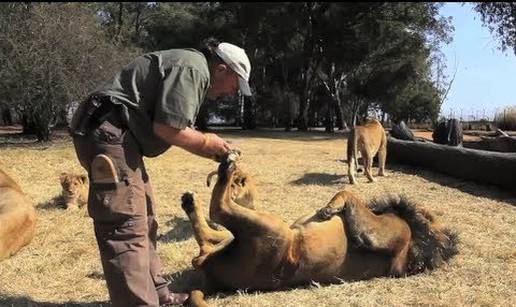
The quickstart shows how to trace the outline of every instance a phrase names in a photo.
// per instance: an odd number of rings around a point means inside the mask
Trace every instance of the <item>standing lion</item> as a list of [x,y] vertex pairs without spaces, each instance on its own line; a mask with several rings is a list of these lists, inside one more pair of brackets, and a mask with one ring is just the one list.
[[24,246],[30,243],[34,235],[36,218],[35,210],[32,204],[15,181],[0,169],[0,260],[8,258],[16,253]]
[[358,169],[357,154],[360,151],[365,174],[369,180],[371,182],[375,181],[372,175],[372,170],[373,158],[378,153],[379,169],[378,176],[385,176],[385,166],[387,150],[387,139],[385,131],[380,122],[374,119],[369,121],[364,126],[357,126],[352,129],[348,138],[347,149],[348,174],[351,185],[356,183],[355,174],[355,168]]

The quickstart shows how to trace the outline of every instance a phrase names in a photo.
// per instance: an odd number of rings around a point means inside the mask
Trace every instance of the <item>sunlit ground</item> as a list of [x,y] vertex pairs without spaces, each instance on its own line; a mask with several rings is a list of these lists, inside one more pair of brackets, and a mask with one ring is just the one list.
[[[387,163],[389,176],[370,184],[361,173],[358,178],[358,185],[350,187],[346,175],[347,167],[343,162],[346,146],[343,134],[224,131],[221,135],[237,144],[243,151],[246,170],[254,174],[258,183],[260,208],[278,215],[290,223],[303,214],[311,212],[322,206],[340,189],[346,187],[367,198],[377,197],[388,193],[402,193],[432,212],[446,225],[457,230],[460,235],[460,253],[449,264],[432,272],[401,279],[383,278],[328,286],[308,285],[304,288],[264,293],[243,290],[236,293],[226,293],[208,297],[210,306],[407,306],[513,306],[516,295],[516,197],[495,187],[480,185],[455,179],[426,170],[416,169]],[[0,146],[0,161],[20,184],[37,207],[38,221],[36,235],[32,243],[10,259],[0,263],[0,306],[95,306],[108,304],[108,296],[90,220],[83,212],[69,212],[47,204],[51,199],[60,193],[59,174],[64,171],[83,172],[75,157],[72,145],[68,138],[60,138],[52,145]],[[192,155],[180,149],[174,148],[162,156],[146,160],[158,203],[158,218],[161,236],[158,249],[163,265],[163,272],[175,287],[185,271],[191,270],[190,259],[198,254],[198,248],[185,215],[179,204],[181,193],[192,189],[205,201],[209,200],[210,189],[205,186],[206,175],[217,167],[216,163]]]

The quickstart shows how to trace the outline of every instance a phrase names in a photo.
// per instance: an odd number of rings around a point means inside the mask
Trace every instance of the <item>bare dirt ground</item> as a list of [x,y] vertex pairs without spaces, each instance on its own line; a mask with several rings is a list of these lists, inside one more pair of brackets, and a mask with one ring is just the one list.
[[[260,209],[280,215],[290,224],[300,216],[320,208],[340,189],[346,187],[367,199],[391,193],[402,193],[436,215],[444,224],[458,230],[460,238],[459,253],[449,264],[434,271],[406,278],[382,278],[324,286],[314,284],[301,288],[270,292],[254,292],[243,289],[235,293],[220,293],[207,299],[210,306],[457,306],[514,306],[516,294],[516,196],[497,187],[475,184],[425,170],[390,164],[387,156],[388,176],[370,185],[362,173],[357,177],[358,185],[350,186],[346,175],[347,167],[343,162],[346,146],[343,134],[256,131],[252,132],[224,130],[221,135],[237,144],[243,150],[246,169],[254,174],[258,182]],[[108,297],[91,222],[84,212],[69,212],[55,207],[51,200],[60,193],[59,174],[63,171],[84,173],[76,159],[70,139],[64,134],[51,144],[15,144],[16,139],[2,140],[12,144],[0,145],[0,162],[19,183],[37,207],[38,220],[35,237],[32,243],[10,259],[0,263],[0,306],[108,306]],[[146,160],[158,203],[158,220],[160,224],[159,254],[162,260],[163,272],[176,289],[192,269],[190,260],[199,253],[185,214],[180,207],[180,197],[183,192],[192,190],[207,202],[211,191],[205,185],[206,175],[217,167],[214,162],[194,156],[178,148],[173,148],[160,157]]]

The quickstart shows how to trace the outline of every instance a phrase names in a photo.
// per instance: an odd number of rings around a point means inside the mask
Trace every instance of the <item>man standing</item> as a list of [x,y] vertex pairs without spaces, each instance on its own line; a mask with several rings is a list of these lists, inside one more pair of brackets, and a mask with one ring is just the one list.
[[71,127],[76,154],[81,164],[88,172],[90,180],[88,211],[93,220],[95,234],[106,281],[113,306],[155,306],[169,304],[182,304],[189,296],[183,293],[170,293],[167,282],[160,274],[160,262],[156,252],[157,227],[154,199],[148,175],[143,162],[143,156],[152,157],[160,155],[173,145],[178,146],[196,155],[217,160],[227,154],[230,149],[229,144],[215,134],[203,134],[192,128],[202,103],[206,97],[213,98],[235,94],[239,88],[243,95],[252,95],[248,83],[251,68],[249,60],[244,50],[231,44],[208,39],[199,50],[191,49],[174,49],[149,53],[139,57],[116,74],[114,78],[97,89],[75,112]]

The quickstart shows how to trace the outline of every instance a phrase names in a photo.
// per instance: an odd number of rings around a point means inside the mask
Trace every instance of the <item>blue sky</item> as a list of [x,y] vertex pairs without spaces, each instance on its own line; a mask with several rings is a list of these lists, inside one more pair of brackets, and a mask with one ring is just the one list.
[[501,110],[507,106],[516,106],[516,57],[511,49],[503,53],[498,49],[499,43],[486,27],[483,27],[479,14],[473,10],[473,5],[468,3],[463,6],[459,3],[447,3],[441,8],[440,15],[453,17],[452,23],[455,28],[453,35],[453,42],[440,48],[447,58],[447,75],[451,77],[457,68],[456,76],[449,93],[441,109],[441,114],[448,117],[451,113],[458,118],[462,115],[463,120],[471,120],[473,115],[477,118],[485,116],[492,118],[495,112]]

